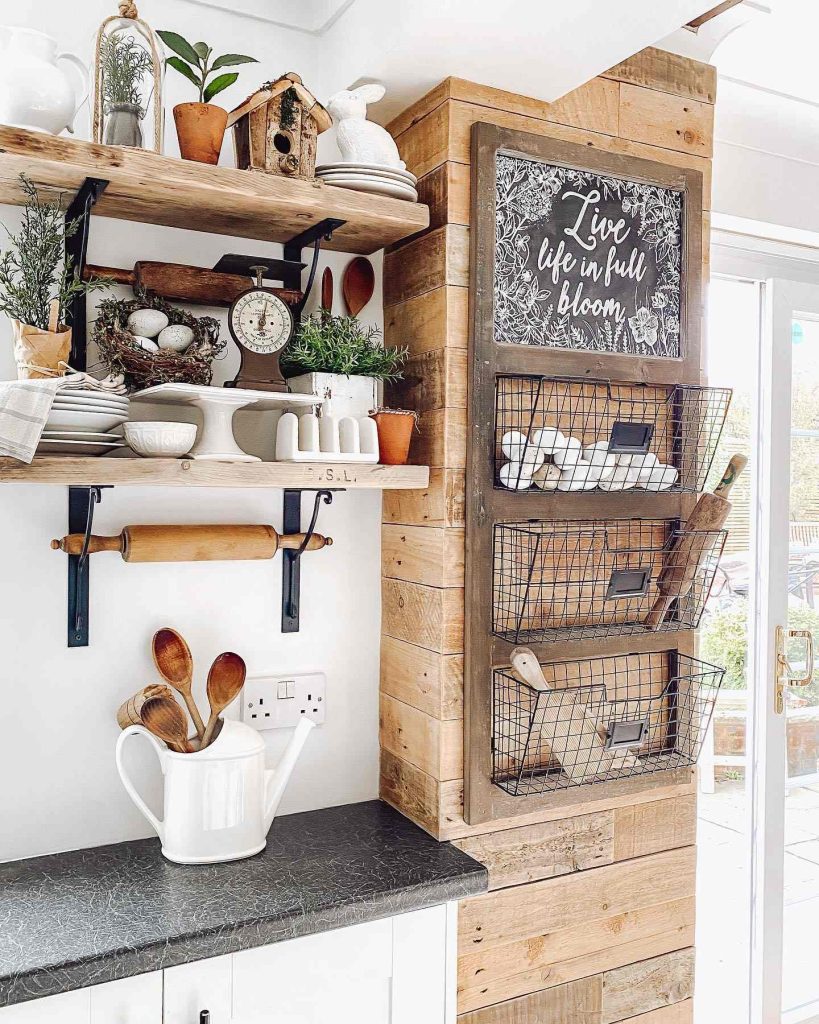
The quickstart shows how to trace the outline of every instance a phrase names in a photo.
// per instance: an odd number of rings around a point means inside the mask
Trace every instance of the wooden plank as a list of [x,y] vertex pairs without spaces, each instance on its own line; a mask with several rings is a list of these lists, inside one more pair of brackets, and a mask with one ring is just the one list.
[[476,987],[458,991],[458,1009],[462,1012],[499,1002],[581,978],[594,975],[658,955],[692,945],[694,938],[694,927],[674,927],[666,933],[644,937],[619,945],[612,945],[586,955],[553,963],[546,967],[518,974],[511,977],[487,981]]
[[395,136],[396,143],[408,169],[420,179],[448,160],[450,115],[451,102],[445,102],[433,109],[408,129]]
[[385,386],[385,396],[390,407],[414,409],[418,413],[448,407],[466,409],[467,393],[467,354],[465,349],[442,348],[409,358],[405,365],[402,379]]
[[397,639],[401,639],[443,654],[459,654],[463,652],[463,591],[459,588],[438,588],[392,579],[382,579],[382,632]]
[[[538,977],[546,976],[548,985],[549,972],[555,965],[569,963],[656,936],[693,929],[695,917],[695,897],[692,884],[690,893],[680,898],[662,902],[662,894],[654,893],[656,903],[617,914],[600,913],[598,917],[569,927],[553,929],[546,914],[540,926],[540,932],[523,940],[469,953],[461,952],[458,965],[459,986],[462,992],[471,992],[470,1001],[480,989],[492,988],[495,1002],[499,990],[508,994],[522,994],[544,986],[537,984]],[[687,943],[679,942],[674,948],[681,948]]]
[[95,215],[282,243],[327,216],[344,220],[327,246],[340,251],[370,254],[428,226],[428,210],[420,204],[329,186],[319,180],[307,180],[246,171],[166,157],[143,150],[108,146],[0,125],[0,202],[18,205],[25,199],[19,187],[19,173],[24,172],[40,187],[73,195],[89,176],[110,182],[94,209]]
[[458,1024],[599,1024],[601,1010],[602,980],[599,975],[551,988],[528,996],[463,1014],[458,1017]]
[[393,305],[384,305],[384,327],[385,344],[390,347],[407,346],[414,357],[444,347],[466,350],[468,343],[468,289],[464,287],[439,287]]
[[430,471],[429,486],[423,489],[385,492],[383,504],[383,522],[400,524],[462,527],[464,523],[464,473],[454,469],[435,468]]
[[384,305],[392,305],[444,285],[467,286],[469,278],[469,248],[468,229],[458,225],[442,227],[421,236],[400,249],[386,253],[384,260]]
[[382,572],[384,576],[437,587],[462,587],[464,568],[464,533],[462,529],[452,529],[422,526],[409,526],[385,524],[382,528]]
[[308,488],[326,486],[353,489],[425,488],[430,480],[428,470],[423,465],[397,466],[364,464],[259,462],[251,463],[222,463],[184,459],[36,457],[30,466],[10,458],[0,458],[0,483],[29,483],[80,486],[108,485],[123,486],[218,487],[249,488]]
[[464,469],[466,462],[467,417],[464,409],[444,408],[422,413],[418,419],[417,428],[412,437],[409,460],[412,465]]
[[380,757],[380,783],[379,792],[380,798],[395,808],[422,828],[435,838],[439,839],[439,823],[441,819],[441,785],[429,775],[382,747]]
[[693,996],[694,962],[694,950],[689,948],[609,971],[603,976],[602,1013],[602,1024],[612,1024],[661,1007],[688,999]]
[[648,47],[604,73],[602,77],[713,104],[716,103],[717,71],[714,66],[661,49]]
[[614,859],[614,812],[606,811],[595,814],[572,817],[563,820],[540,823],[453,841],[454,845],[486,866],[489,871],[489,890],[522,884],[610,864]]
[[380,699],[380,734],[381,746],[394,755],[414,765],[438,781],[461,778],[463,770],[463,726],[460,720],[439,720],[382,692]]
[[391,637],[383,636],[381,642],[381,691],[438,719],[463,719],[463,655],[442,655]]
[[663,850],[691,846],[696,842],[696,795],[692,794],[671,799],[654,801],[650,803],[627,805],[614,810],[614,845],[613,858],[617,861],[646,856]]
[[620,128],[623,136],[635,141],[674,150],[710,157],[713,151],[714,105],[686,98],[682,98],[625,83],[620,86]]
[[449,98],[451,77],[447,77],[411,105],[397,115],[385,126],[392,136],[396,139],[405,132],[419,123],[429,114],[440,106]]
[[667,1006],[656,1009],[622,1022],[622,1024],[692,1024],[694,1005],[693,999],[687,999]]
[[674,878],[674,895],[693,893],[696,857],[694,846],[602,867],[590,872],[583,872],[489,893],[462,901],[459,915],[459,937],[462,950],[490,947],[529,938],[542,932],[543,920],[548,920],[551,931],[575,926],[583,923],[653,905],[658,901],[657,878]]
[[722,2],[706,12],[688,22],[687,26],[694,29],[698,29],[705,24],[743,2],[743,0],[722,0]]
[[448,160],[420,179],[417,186],[420,201],[429,207],[430,215],[430,231],[448,223],[468,224],[470,196],[469,168],[463,164]]

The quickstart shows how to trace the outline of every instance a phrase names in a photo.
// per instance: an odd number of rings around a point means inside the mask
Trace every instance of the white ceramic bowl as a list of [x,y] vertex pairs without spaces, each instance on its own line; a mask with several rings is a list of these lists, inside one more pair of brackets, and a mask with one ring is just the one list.
[[155,421],[143,421],[141,422],[129,422],[124,425],[125,437],[128,444],[138,455],[145,457],[164,457],[168,458],[181,457],[189,453],[196,439],[197,428],[196,424]]

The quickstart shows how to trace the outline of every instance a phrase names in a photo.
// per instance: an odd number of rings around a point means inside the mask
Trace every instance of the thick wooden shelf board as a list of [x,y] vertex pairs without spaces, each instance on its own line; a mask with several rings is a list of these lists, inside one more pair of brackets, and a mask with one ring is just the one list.
[[429,470],[426,466],[391,466],[376,464],[355,465],[328,463],[223,463],[193,460],[120,458],[78,458],[53,456],[36,458],[29,466],[9,458],[0,458],[0,483],[51,484],[70,486],[165,486],[178,487],[289,488],[293,489],[322,487],[345,489],[419,489],[428,486]]
[[329,216],[347,221],[325,246],[331,249],[367,255],[428,227],[430,213],[425,205],[330,186],[318,181],[305,181],[175,159],[139,150],[112,147],[0,126],[0,203],[20,204],[24,198],[19,188],[19,174],[24,171],[39,187],[66,192],[69,200],[88,176],[109,180],[109,184],[93,211],[102,216],[282,243]]

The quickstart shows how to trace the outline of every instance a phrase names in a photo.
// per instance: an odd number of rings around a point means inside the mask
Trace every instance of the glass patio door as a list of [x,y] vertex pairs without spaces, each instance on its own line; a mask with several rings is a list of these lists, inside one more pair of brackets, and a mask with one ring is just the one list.
[[819,914],[819,675],[814,673],[812,633],[819,635],[819,286],[774,278],[766,280],[762,289],[758,400],[754,447],[758,458],[752,491],[751,522],[755,554],[750,590],[749,667],[753,707],[749,730],[747,780],[751,822],[750,1021],[754,1024],[817,1024],[819,1020],[819,946],[816,937]]

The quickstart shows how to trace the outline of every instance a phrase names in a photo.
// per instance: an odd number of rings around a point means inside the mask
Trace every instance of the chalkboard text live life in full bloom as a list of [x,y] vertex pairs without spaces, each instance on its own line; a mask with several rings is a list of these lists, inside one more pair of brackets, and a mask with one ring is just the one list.
[[495,340],[504,343],[671,358],[680,358],[681,266],[684,194],[678,190],[498,153],[496,180],[496,245],[494,287]]

